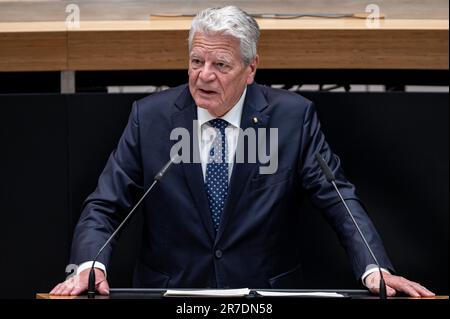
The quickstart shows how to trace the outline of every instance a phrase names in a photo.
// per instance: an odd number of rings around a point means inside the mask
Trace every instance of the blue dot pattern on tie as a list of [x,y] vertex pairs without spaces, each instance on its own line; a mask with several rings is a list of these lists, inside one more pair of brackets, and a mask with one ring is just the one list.
[[206,170],[206,175],[205,186],[210,209],[212,216],[213,223],[215,231],[217,232],[219,227],[222,214],[228,192],[228,170],[226,141],[225,130],[228,124],[227,121],[220,119],[215,119],[208,122],[216,130],[216,136],[212,144],[209,154]]

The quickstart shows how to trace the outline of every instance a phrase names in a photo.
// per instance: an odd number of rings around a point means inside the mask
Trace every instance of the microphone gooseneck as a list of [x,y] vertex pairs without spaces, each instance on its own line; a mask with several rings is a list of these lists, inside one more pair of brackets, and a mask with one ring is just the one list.
[[359,226],[353,216],[349,208],[339,190],[335,182],[335,177],[333,173],[325,161],[319,153],[315,153],[315,157],[319,164],[328,182],[332,184],[341,201],[354,224],[361,237],[371,256],[375,262],[378,268],[380,275],[380,280],[379,293],[380,299],[387,299],[386,287],[384,279],[380,265],[377,259],[369,245]]
[[168,170],[171,165],[179,160],[179,155],[174,155],[164,166],[155,176],[153,182],[147,190],[142,196],[139,200],[134,206],[125,218],[119,225],[117,228],[110,236],[103,246],[102,246],[93,260],[89,275],[88,282],[88,298],[91,299],[95,298],[96,291],[95,264],[98,258],[105,248],[116,235],[123,227],[129,219],[130,219],[134,212],[147,195],[154,187],[163,177]]

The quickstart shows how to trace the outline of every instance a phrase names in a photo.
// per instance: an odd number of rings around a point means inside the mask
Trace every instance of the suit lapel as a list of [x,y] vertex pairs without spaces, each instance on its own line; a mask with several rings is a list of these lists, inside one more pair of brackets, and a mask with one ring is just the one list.
[[186,128],[189,132],[191,156],[190,163],[181,163],[186,180],[197,207],[202,222],[212,242],[214,239],[214,230],[205,189],[201,164],[199,161],[195,162],[193,158],[199,157],[199,148],[198,141],[193,134],[197,127],[193,127],[193,121],[197,119],[197,115],[195,103],[191,96],[187,86],[186,88],[176,101],[177,111],[172,116],[172,120],[173,128],[181,127]]
[[[218,243],[223,234],[227,224],[233,214],[236,214],[235,209],[238,202],[241,197],[244,196],[243,191],[244,186],[252,175],[252,172],[259,167],[258,163],[248,163],[248,148],[247,146],[244,147],[245,159],[244,163],[237,163],[235,158],[229,187],[229,191],[215,242]],[[258,141],[258,128],[267,128],[269,121],[269,116],[261,113],[268,105],[267,101],[264,96],[260,88],[255,84],[253,84],[248,86],[241,119],[241,132],[249,128],[254,128],[256,131],[256,141]],[[238,137],[238,145],[243,142],[243,137],[241,133]],[[253,122],[256,117],[257,123]]]

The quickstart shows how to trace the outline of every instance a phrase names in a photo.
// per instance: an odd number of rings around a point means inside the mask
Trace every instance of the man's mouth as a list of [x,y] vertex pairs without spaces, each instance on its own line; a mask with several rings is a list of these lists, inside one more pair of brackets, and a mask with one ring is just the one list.
[[217,93],[216,91],[201,89],[199,89],[200,93],[207,95],[212,95]]

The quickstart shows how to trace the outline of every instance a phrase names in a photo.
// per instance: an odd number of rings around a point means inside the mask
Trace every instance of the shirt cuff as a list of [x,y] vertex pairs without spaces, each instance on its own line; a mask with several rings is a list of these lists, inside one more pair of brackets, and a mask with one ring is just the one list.
[[[88,269],[92,267],[93,261],[88,261],[79,265],[77,269],[77,275],[78,275],[84,270]],[[107,276],[107,274],[105,265],[100,262],[97,261],[96,260],[94,269],[95,268],[99,269],[103,271],[105,275],[105,279]]]
[[[361,277],[362,282],[365,287],[367,287],[366,283],[365,282],[366,277],[370,274],[376,272],[378,272],[378,266],[371,264],[366,267],[366,270]],[[379,268],[384,272],[390,274],[390,273],[387,269],[383,268]]]

